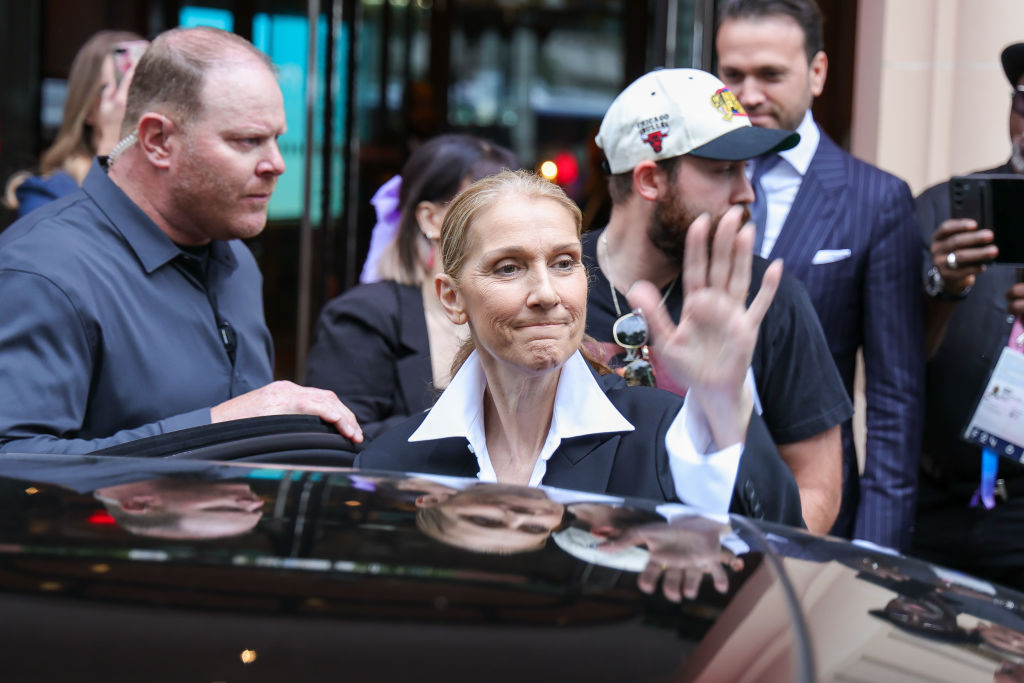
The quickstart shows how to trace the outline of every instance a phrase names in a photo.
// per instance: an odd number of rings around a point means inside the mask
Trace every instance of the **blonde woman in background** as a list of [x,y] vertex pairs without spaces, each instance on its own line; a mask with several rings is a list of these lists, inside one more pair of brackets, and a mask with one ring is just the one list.
[[95,156],[109,154],[118,141],[127,92],[136,61],[149,43],[133,32],[104,30],[95,34],[80,48],[73,61],[69,75],[63,119],[53,144],[42,154],[38,176],[24,170],[12,177],[7,185],[4,201],[8,207],[18,211],[18,218],[43,205],[78,189]]

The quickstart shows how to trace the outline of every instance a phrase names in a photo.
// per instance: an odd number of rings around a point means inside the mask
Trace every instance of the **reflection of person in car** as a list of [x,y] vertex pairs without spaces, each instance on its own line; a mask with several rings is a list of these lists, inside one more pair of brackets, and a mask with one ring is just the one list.
[[[398,482],[396,488],[404,490],[423,490],[423,494],[417,497],[417,527],[428,536],[446,544],[474,551],[507,554],[543,549],[551,534],[570,525],[587,531],[599,539],[617,538],[634,525],[664,520],[654,512],[600,502],[574,502],[566,504],[551,500],[546,489],[500,484],[476,484],[461,490],[419,477]],[[573,492],[558,492],[578,497]]]
[[528,487],[496,484],[492,485],[475,485],[461,491],[437,485],[434,490],[417,498],[417,527],[425,534],[448,545],[476,551],[506,554],[538,550],[544,547],[550,534],[562,524],[565,509],[563,505],[550,500],[543,490]]
[[1001,652],[1024,657],[1024,634],[1018,631],[1000,624],[979,622],[974,630],[981,642]]
[[[994,650],[1002,655],[1024,656],[1024,633],[1016,629],[994,621],[989,622],[979,621],[975,627],[969,630],[965,629],[958,624],[958,615],[969,611],[954,603],[948,602],[938,590],[921,595],[912,596],[900,594],[889,602],[883,610],[870,610],[869,614],[887,621],[913,634],[955,644],[964,644]],[[1005,662],[993,677],[997,681],[1007,681],[1024,680],[1019,678],[1023,668],[1011,662]],[[993,617],[1006,616],[998,611],[993,612]],[[914,586],[908,585],[909,589],[914,590]]]
[[[738,207],[721,218],[715,231],[706,215],[693,223],[687,234],[686,300],[681,324],[675,325],[660,306],[661,295],[650,283],[638,283],[630,300],[640,310],[630,324],[646,326],[678,385],[690,387],[686,398],[647,387],[629,387],[615,374],[598,375],[582,349],[586,313],[587,275],[581,261],[581,211],[558,186],[525,172],[507,172],[475,182],[454,200],[442,225],[441,251],[444,270],[435,281],[440,302],[453,323],[468,323],[471,341],[457,357],[458,372],[432,409],[379,436],[356,460],[356,467],[467,476],[509,484],[547,485],[664,501],[681,501],[711,512],[726,512],[734,499],[747,514],[768,516],[766,508],[746,509],[749,500],[792,500],[774,520],[801,525],[795,480],[780,458],[759,415],[752,410],[752,392],[745,382],[761,320],[770,304],[782,273],[779,263],[769,269],[750,308],[746,307],[754,230],[740,227],[742,212]],[[737,482],[759,496],[733,496]]]
[[1003,661],[999,670],[996,671],[993,678],[994,683],[1020,683],[1024,682],[1024,664],[1007,661]]
[[94,496],[103,503],[118,525],[131,533],[144,536],[174,539],[207,539],[239,535],[254,528],[262,516],[263,500],[245,483],[211,481],[163,477],[95,489]]
[[915,599],[904,595],[900,595],[888,602],[883,610],[869,610],[869,614],[890,622],[899,627],[914,634],[953,643],[973,642],[977,637],[958,625],[956,611],[935,595]]
[[706,574],[710,577],[716,590],[720,593],[728,592],[729,582],[725,567],[740,572],[745,564],[730,550],[721,546],[721,535],[730,531],[729,526],[705,517],[695,515],[678,518],[668,523],[657,523],[631,527],[615,539],[598,547],[605,552],[614,552],[641,545],[649,550],[649,558],[638,579],[638,587],[645,592],[653,593],[661,579],[663,595],[670,600],[677,602],[684,598],[695,599]]
[[263,502],[243,480],[257,477],[258,470],[237,467],[221,463],[170,458],[149,458],[143,459],[97,456],[5,454],[0,460],[0,476],[34,483],[57,486],[82,494],[91,494],[105,505],[113,518],[124,530],[142,535],[167,538],[213,538],[240,534],[251,530],[260,519]]
[[640,573],[638,587],[648,593],[653,593],[661,579],[664,596],[673,601],[695,598],[705,575],[710,575],[718,592],[728,591],[728,578],[723,565],[738,571],[744,564],[720,544],[720,535],[728,526],[697,515],[684,516],[667,523],[655,512],[600,502],[579,502],[563,505],[550,499],[544,489],[500,484],[477,484],[461,490],[416,478],[399,483],[398,489],[423,488],[426,492],[417,498],[416,525],[425,535],[448,545],[478,552],[508,554],[541,550],[553,532],[559,548],[585,561]]

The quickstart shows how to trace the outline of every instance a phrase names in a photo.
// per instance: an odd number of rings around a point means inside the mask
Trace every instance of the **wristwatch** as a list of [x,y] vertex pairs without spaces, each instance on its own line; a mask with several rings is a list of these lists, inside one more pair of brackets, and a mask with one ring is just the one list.
[[924,287],[926,294],[930,297],[946,301],[951,301],[955,302],[965,299],[971,290],[970,286],[966,287],[960,292],[956,294],[950,294],[945,291],[945,281],[937,267],[933,265],[928,269],[925,279]]

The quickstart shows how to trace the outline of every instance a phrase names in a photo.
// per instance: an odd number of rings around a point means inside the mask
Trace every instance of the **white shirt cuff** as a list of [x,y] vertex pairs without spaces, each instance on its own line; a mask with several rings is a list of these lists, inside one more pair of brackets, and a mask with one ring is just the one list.
[[707,452],[715,446],[707,420],[698,404],[691,407],[685,399],[684,403],[666,433],[665,442],[676,493],[680,500],[705,512],[728,514],[743,449],[743,443],[737,443],[717,451]]

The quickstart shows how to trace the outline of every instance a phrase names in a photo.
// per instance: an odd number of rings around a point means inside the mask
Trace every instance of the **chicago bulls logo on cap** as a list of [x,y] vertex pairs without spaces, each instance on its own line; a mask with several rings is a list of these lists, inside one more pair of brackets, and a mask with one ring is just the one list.
[[662,150],[662,142],[667,137],[667,133],[660,130],[656,130],[642,136],[642,141],[650,145],[652,149],[655,153],[660,153]]
[[642,142],[649,145],[656,154],[662,152],[663,142],[669,135],[669,114],[663,114],[639,121],[636,125],[640,135]]

